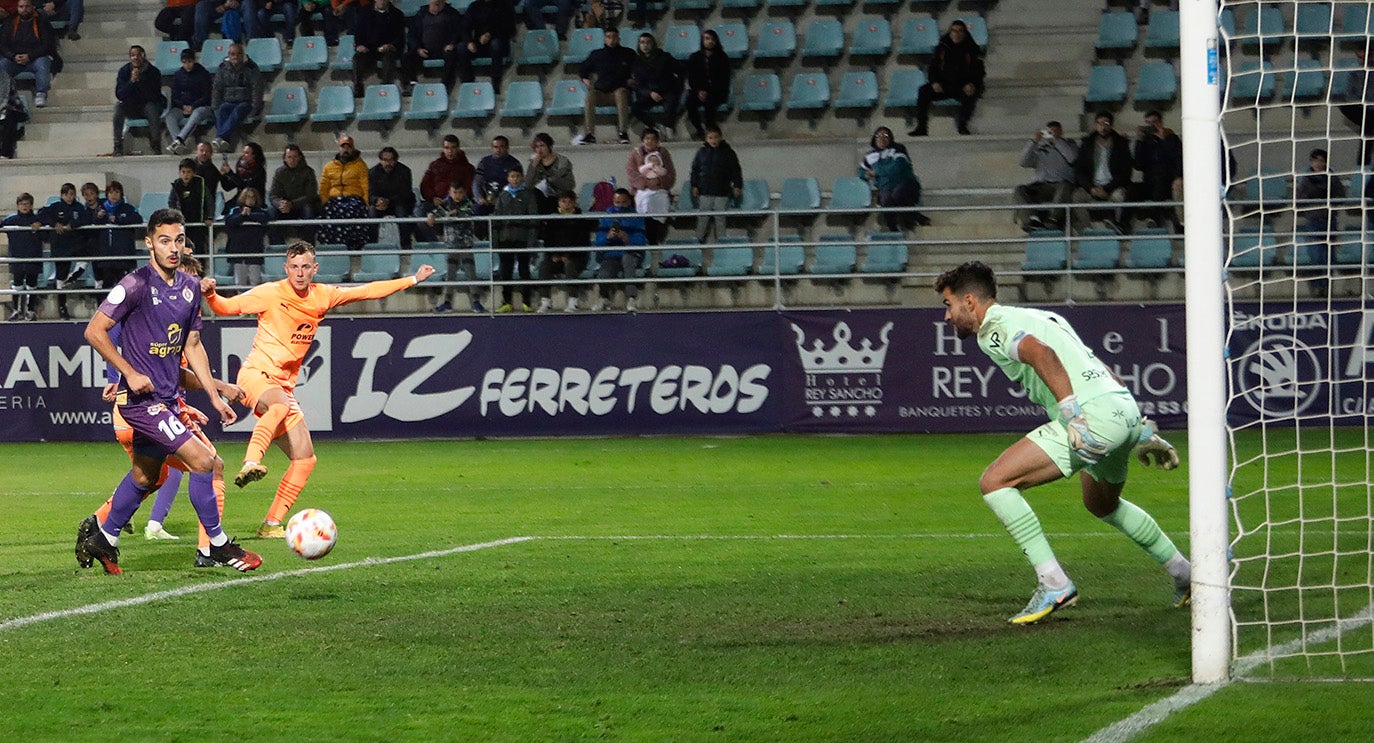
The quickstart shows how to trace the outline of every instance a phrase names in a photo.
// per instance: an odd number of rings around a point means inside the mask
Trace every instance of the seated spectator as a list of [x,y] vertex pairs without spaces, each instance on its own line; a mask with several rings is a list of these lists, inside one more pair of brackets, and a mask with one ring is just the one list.
[[[1034,168],[1035,179],[1030,183],[1017,186],[1013,193],[1019,204],[1069,203],[1072,197],[1075,181],[1075,164],[1078,154],[1078,143],[1065,139],[1061,122],[1049,121],[1044,129],[1036,131],[1022,152],[1019,163],[1021,168]],[[1061,229],[1063,225],[1063,211],[1037,211],[1018,209],[1014,218],[1027,232],[1043,228]]]
[[460,75],[463,82],[474,81],[473,65],[478,58],[487,57],[491,59],[491,83],[495,92],[500,93],[502,80],[515,33],[514,3],[504,0],[474,0],[466,9],[463,40],[458,61]]
[[47,100],[51,87],[52,61],[56,51],[56,37],[51,25],[36,11],[33,0],[18,0],[16,13],[0,25],[0,68],[13,77],[23,72],[31,72],[35,77],[35,90],[34,105],[41,108],[47,105]]
[[[652,129],[645,129],[641,136],[641,146],[633,149],[627,161],[626,172],[636,211],[642,214],[666,215],[671,206],[671,189],[675,183],[676,173],[670,153],[661,145],[658,133]],[[646,235],[650,244],[660,244],[666,235],[666,216],[646,219]]]
[[[402,59],[401,72],[407,90],[419,80],[421,70],[426,60],[439,59],[443,61],[442,82],[451,93],[459,71],[459,62],[466,23],[464,16],[444,0],[429,0],[428,4],[407,20],[407,51]],[[439,195],[440,200],[446,195],[446,191]]]
[[[499,262],[498,280],[504,282],[513,281],[517,270],[520,279],[527,282],[532,278],[530,264],[539,236],[538,222],[533,219],[509,219],[496,222],[493,228],[493,246]],[[506,185],[497,198],[493,215],[503,217],[533,217],[539,214],[538,200],[531,189],[525,186],[522,167],[518,163],[508,172]],[[532,284],[520,286],[507,283],[501,287],[502,303],[495,312],[507,313],[512,311],[514,291],[521,291],[523,311],[528,312],[537,293]]]
[[[596,254],[599,265],[596,278],[602,281],[620,277],[634,278],[643,262],[645,251],[629,249],[647,245],[644,218],[629,216],[635,212],[633,197],[627,189],[622,188],[615,191],[613,202],[599,221],[594,243],[600,249]],[[612,296],[612,285],[603,282],[598,285],[599,296],[590,309],[597,313],[607,308]],[[627,312],[637,312],[637,298],[640,288],[635,284],[625,284],[626,308]]]
[[[215,192],[196,171],[197,163],[193,158],[185,158],[180,161],[178,169],[178,178],[172,182],[169,190],[167,207],[181,211],[185,219],[185,228],[188,239],[204,249],[209,249],[208,228],[214,219]],[[154,211],[159,207],[155,205],[145,205],[145,211]]]
[[588,0],[584,7],[582,24],[583,28],[618,28],[624,18],[626,9],[623,0]]
[[[378,156],[380,162],[369,170],[369,182],[370,216],[377,218],[383,217],[406,218],[413,216],[416,207],[412,171],[404,164],[399,162],[399,154],[394,147],[387,146],[381,149]],[[414,227],[412,223],[401,223],[397,226],[401,248],[409,249],[413,239]],[[378,226],[374,226],[372,240],[377,241]]]
[[45,18],[51,23],[60,21],[67,23],[60,35],[68,40],[75,41],[81,38],[79,31],[80,26],[84,18],[84,0],[46,0],[39,9]]
[[244,189],[237,204],[224,216],[227,239],[226,251],[234,272],[234,284],[241,286],[255,286],[261,283],[261,278],[269,213],[262,205],[259,191],[251,187]]
[[483,157],[476,166],[473,177],[473,194],[478,207],[477,214],[483,215],[492,213],[496,201],[504,187],[508,184],[508,174],[510,170],[522,167],[518,159],[509,154],[509,139],[503,135],[496,135],[491,141],[491,154]]
[[[225,197],[225,214],[235,207],[244,190],[252,188],[261,194],[266,192],[266,176],[264,151],[259,143],[251,141],[243,146],[240,157],[231,170],[227,162],[223,162],[220,169],[220,186],[226,193],[232,189],[234,193]],[[258,203],[261,205],[261,195]]]
[[958,20],[951,23],[949,30],[940,40],[935,52],[927,67],[927,82],[918,91],[916,128],[910,132],[910,136],[926,136],[929,107],[936,100],[954,98],[960,105],[955,121],[960,135],[970,135],[968,125],[983,87],[985,71],[981,47],[971,39],[965,22]]
[[694,137],[699,140],[705,136],[705,129],[716,124],[719,106],[729,99],[731,72],[731,61],[721,46],[717,33],[710,29],[702,31],[701,49],[691,54],[687,60],[685,74],[688,93],[686,100],[687,116],[694,129]]
[[[1134,168],[1142,173],[1142,182],[1134,185],[1135,193],[1131,198],[1136,201],[1181,201],[1183,197],[1183,148],[1181,140],[1173,130],[1164,126],[1163,118],[1159,111],[1151,110],[1145,114],[1145,123],[1137,128],[1136,142],[1133,159]],[[1143,210],[1145,217],[1160,224],[1172,223],[1173,208],[1151,209]]]
[[382,83],[395,82],[401,84],[396,72],[398,60],[404,49],[406,20],[402,12],[387,0],[372,0],[370,7],[359,12],[354,34],[355,53],[353,69],[354,96],[360,98],[365,94],[364,77],[376,69],[380,61],[382,68],[379,79]]
[[[662,139],[671,139],[673,135],[672,128],[678,117],[680,100],[683,87],[678,63],[672,56],[661,49],[652,34],[644,33],[638,37],[638,50],[635,63],[632,69],[631,83],[633,95],[632,111],[647,127],[657,129]],[[654,113],[653,109],[662,106],[662,115]]]
[[273,35],[271,28],[271,19],[273,15],[281,14],[283,18],[283,42],[289,48],[294,41],[299,20],[300,6],[298,0],[258,0],[256,29],[261,34],[269,37]]
[[[77,232],[77,228],[89,223],[91,216],[82,204],[77,202],[77,190],[73,183],[63,183],[60,190],[59,200],[42,208],[39,213],[44,225],[53,229],[50,239],[51,257],[55,260],[56,276],[56,288],[61,290],[83,276],[88,266],[84,258],[88,257],[84,236]],[[66,292],[57,295],[59,318],[66,320],[72,319],[68,306]]]
[[37,320],[38,297],[31,295],[37,288],[42,269],[43,243],[39,230],[44,226],[41,217],[33,210],[34,198],[30,193],[21,193],[16,200],[16,213],[4,219],[1,227],[29,227],[30,232],[10,231],[6,234],[9,257],[14,261],[8,266],[11,277],[11,289],[13,293],[13,310],[9,317],[9,321],[28,320]]
[[[588,264],[591,237],[597,225],[591,219],[547,219],[542,230],[543,244],[545,249],[537,274],[541,282],[562,277],[569,282],[566,288],[568,296],[565,312],[577,312],[579,304],[577,281]],[[557,198],[557,214],[566,217],[582,214],[574,191],[568,190],[560,193]],[[540,299],[536,312],[545,313],[552,309],[551,297],[546,296]]]
[[[105,199],[100,202],[95,213],[91,215],[90,224],[112,225],[109,229],[97,232],[98,247],[94,254],[98,259],[92,262],[96,289],[112,287],[137,266],[138,256],[135,247],[136,232],[135,228],[143,223],[143,219],[135,207],[124,200],[124,190],[121,181],[113,180],[106,185]],[[142,249],[142,240],[137,241]]]
[[256,0],[198,0],[195,10],[192,45],[198,49],[209,36],[212,23],[220,20],[220,30],[223,38],[237,42],[242,42],[255,37],[257,16],[255,5]]
[[166,36],[168,40],[177,41],[191,41],[195,34],[195,19],[199,0],[166,0],[165,6],[154,19],[154,28]]
[[263,81],[258,66],[251,59],[247,58],[242,43],[232,43],[229,48],[226,59],[221,63],[213,80],[211,105],[215,113],[216,137],[213,144],[216,150],[228,153],[233,139],[237,137],[241,126],[246,121],[261,115],[263,104]]
[[[1128,140],[1113,129],[1114,117],[1109,111],[1099,111],[1095,117],[1094,130],[1080,142],[1075,167],[1076,189],[1074,195],[1074,203],[1097,202],[1124,203],[1132,174],[1132,157]],[[1085,209],[1074,209],[1074,229],[1080,229],[1097,216]],[[1114,210],[1111,217],[1101,217],[1113,228],[1120,229],[1121,215],[1119,210]]]
[[11,159],[15,157],[17,140],[19,136],[19,126],[28,120],[28,113],[22,100],[19,96],[13,80],[0,64],[0,159]]
[[528,182],[537,190],[541,204],[541,213],[552,213],[558,209],[558,200],[564,192],[575,192],[577,188],[571,161],[564,155],[554,152],[552,137],[543,131],[535,135],[531,145],[533,155],[526,170]]
[[[426,218],[425,226],[436,233],[441,219],[443,240],[449,251],[446,256],[447,269],[444,278],[446,282],[458,281],[458,269],[464,271],[467,281],[474,282],[476,273],[475,262],[472,249],[475,241],[472,219],[476,205],[468,195],[468,188],[466,184],[454,181],[449,186],[448,196],[437,204],[424,202],[419,206]],[[439,301],[435,308],[436,312],[452,312],[453,287],[443,287],[439,292]],[[467,288],[471,311],[477,313],[486,312],[478,297],[479,289],[474,283]]]
[[[858,169],[859,175],[867,179],[876,191],[878,205],[892,209],[902,209],[919,205],[921,200],[921,185],[905,146],[894,141],[892,131],[886,126],[876,128],[870,141],[871,149],[864,157]],[[885,211],[883,216],[889,231],[906,231],[916,224],[929,225],[931,220],[918,211],[908,210],[904,211]]]
[[318,194],[321,201],[323,222],[318,229],[320,244],[341,243],[353,249],[360,249],[371,237],[371,226],[367,224],[336,224],[334,220],[360,220],[368,218],[368,169],[355,147],[353,137],[342,133],[338,138],[338,154],[322,167]]
[[609,27],[603,31],[603,47],[592,51],[581,66],[579,74],[587,90],[584,112],[584,133],[573,140],[574,144],[596,144],[595,129],[595,108],[604,103],[614,103],[617,110],[617,130],[619,142],[623,144],[628,143],[629,85],[637,56],[635,52],[621,46],[618,28]]
[[172,140],[167,147],[167,154],[186,155],[189,151],[189,144],[196,130],[203,125],[214,121],[214,110],[211,106],[214,78],[209,71],[196,61],[196,52],[188,48],[181,51],[180,58],[181,66],[172,77],[170,101],[162,119]]
[[[288,143],[282,155],[282,164],[274,173],[270,185],[268,210],[273,220],[314,220],[320,212],[319,179],[312,167],[308,165],[300,146]],[[288,244],[295,238],[314,243],[315,229],[308,225],[296,225],[289,227],[273,228],[269,233],[273,243]]]
[[138,44],[129,48],[129,62],[118,70],[115,88],[115,99],[113,126],[113,156],[123,156],[127,120],[133,118],[147,119],[147,132],[151,148],[149,154],[158,154],[161,149],[161,117],[165,101],[161,92],[162,80],[160,71],[148,61],[144,48]]
[[[429,163],[420,183],[421,198],[426,205],[437,206],[449,195],[450,187],[452,183],[462,183],[466,188],[473,183],[475,170],[460,145],[460,139],[455,135],[449,134],[444,136],[439,157]],[[424,238],[428,240],[438,239],[431,235]]]
[[330,0],[327,5],[320,5],[323,18],[324,34],[328,46],[336,46],[342,34],[351,33],[355,30],[359,11],[364,6],[364,0]]
[[[1308,171],[1298,176],[1293,192],[1299,208],[1299,244],[1296,249],[1305,249],[1312,265],[1318,267],[1325,267],[1335,260],[1335,243],[1331,234],[1339,229],[1338,220],[1339,204],[1347,198],[1346,188],[1339,178],[1333,176],[1328,166],[1328,152],[1319,148],[1310,151]],[[1317,296],[1328,295],[1329,283],[1324,277],[1312,280],[1312,289]]]
[[[702,211],[723,211],[729,208],[731,201],[742,197],[742,171],[737,155],[723,137],[723,133],[718,126],[711,124],[705,129],[705,142],[693,158],[690,174],[690,191],[696,208]],[[699,243],[705,243],[713,225],[717,239],[725,230],[725,218],[721,216],[704,216],[697,217],[696,236]]]
[[545,30],[547,26],[543,11],[543,7],[551,4],[556,6],[555,27],[556,33],[560,39],[566,39],[569,28],[575,11],[580,5],[580,0],[552,0],[552,2],[526,2],[524,8],[524,14],[527,28],[531,30]]

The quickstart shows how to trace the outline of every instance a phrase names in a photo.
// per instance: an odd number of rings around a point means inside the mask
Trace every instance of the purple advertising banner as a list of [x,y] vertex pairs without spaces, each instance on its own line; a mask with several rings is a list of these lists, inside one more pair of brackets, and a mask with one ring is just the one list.
[[[937,309],[877,309],[844,311],[658,313],[524,317],[333,317],[322,327],[304,363],[296,392],[313,432],[324,438],[391,438],[750,433],[765,432],[957,432],[1030,430],[1046,418],[981,352],[973,339],[958,339]],[[110,438],[109,407],[99,400],[105,364],[84,342],[80,324],[0,325],[0,441],[103,440]],[[1183,305],[1057,308],[1138,397],[1143,410],[1168,430],[1186,423]],[[255,325],[239,320],[207,323],[203,336],[216,374],[232,381],[251,345]],[[223,433],[245,435],[252,427],[249,415]],[[1360,320],[1353,318],[1341,332],[1353,337]],[[1265,352],[1285,357],[1269,335]],[[199,393],[190,394],[190,403],[209,410]],[[1265,319],[1256,327],[1276,327],[1284,322]]]

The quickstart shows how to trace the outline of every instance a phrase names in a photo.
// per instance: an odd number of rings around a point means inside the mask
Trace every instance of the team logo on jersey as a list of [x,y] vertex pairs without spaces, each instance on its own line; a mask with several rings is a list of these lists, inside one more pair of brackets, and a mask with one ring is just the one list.
[[193,300],[193,295],[192,291],[190,287],[184,287],[182,292],[182,296],[183,300],[189,303]]
[[147,407],[146,412],[149,417],[154,417],[162,413],[166,410],[166,405],[162,403],[155,403]]
[[893,323],[888,321],[879,330],[880,345],[875,346],[871,338],[863,338],[856,346],[851,343],[853,332],[848,323],[841,321],[834,325],[831,332],[833,342],[828,349],[823,339],[815,338],[808,347],[806,333],[797,324],[790,324],[796,336],[796,348],[805,373],[804,396],[813,417],[819,419],[858,419],[875,417],[883,401],[882,376]]
[[182,328],[179,323],[171,323],[168,327],[167,331],[168,345],[181,345],[182,335]]

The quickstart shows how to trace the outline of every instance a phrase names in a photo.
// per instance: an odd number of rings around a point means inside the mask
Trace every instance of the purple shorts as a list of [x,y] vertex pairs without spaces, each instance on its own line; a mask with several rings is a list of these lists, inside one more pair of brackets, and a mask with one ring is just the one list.
[[161,460],[167,455],[176,453],[195,434],[179,420],[180,407],[175,404],[170,405],[154,400],[139,403],[119,405],[119,412],[133,432],[132,447],[136,455]]

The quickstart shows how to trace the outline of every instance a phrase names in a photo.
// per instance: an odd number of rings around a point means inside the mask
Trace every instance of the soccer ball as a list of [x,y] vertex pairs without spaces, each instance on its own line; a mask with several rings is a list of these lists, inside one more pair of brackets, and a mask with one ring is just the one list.
[[312,508],[297,512],[285,526],[286,542],[289,548],[304,559],[313,560],[326,556],[334,547],[337,541],[338,533],[335,523],[328,513],[322,510]]

